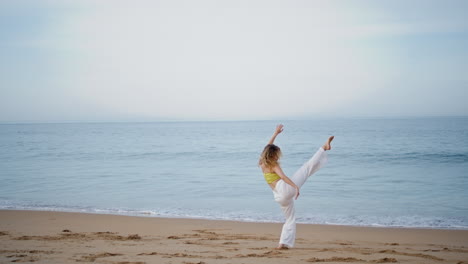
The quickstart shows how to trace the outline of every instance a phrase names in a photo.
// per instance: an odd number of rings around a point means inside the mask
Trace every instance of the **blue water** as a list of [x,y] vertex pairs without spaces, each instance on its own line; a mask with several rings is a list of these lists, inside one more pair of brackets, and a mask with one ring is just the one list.
[[[282,222],[282,214],[257,165],[258,156],[271,135],[278,121],[243,122],[167,122],[145,123],[0,124],[0,209],[22,209],[85,212],[165,217],[181,217],[266,222]],[[276,142],[283,150],[282,167],[289,176],[319,148],[330,134],[336,136],[327,166],[309,179],[302,189],[300,198],[296,201],[298,221],[304,223],[334,224],[368,226],[415,227],[468,229],[468,118],[411,118],[407,119],[324,119],[305,121],[283,121],[285,129]]]

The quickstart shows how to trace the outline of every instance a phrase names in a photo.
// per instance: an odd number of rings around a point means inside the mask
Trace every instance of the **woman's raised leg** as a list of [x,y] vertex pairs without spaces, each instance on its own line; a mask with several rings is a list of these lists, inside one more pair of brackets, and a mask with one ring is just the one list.
[[311,159],[304,164],[291,178],[291,179],[300,189],[308,178],[326,164],[328,160],[327,154],[325,151],[331,149],[331,141],[335,138],[332,135],[323,146],[313,155]]

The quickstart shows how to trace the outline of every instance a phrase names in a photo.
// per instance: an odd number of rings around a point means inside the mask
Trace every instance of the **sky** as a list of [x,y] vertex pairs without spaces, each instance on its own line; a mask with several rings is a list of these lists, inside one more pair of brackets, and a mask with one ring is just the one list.
[[259,0],[214,1],[73,0],[0,0],[0,122],[160,121],[305,119],[309,118],[368,117],[468,116],[468,1],[438,0],[327,1]]

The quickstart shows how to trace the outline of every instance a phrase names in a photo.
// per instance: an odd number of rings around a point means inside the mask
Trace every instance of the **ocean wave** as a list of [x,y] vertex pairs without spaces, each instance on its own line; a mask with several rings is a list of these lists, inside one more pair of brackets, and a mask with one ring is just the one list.
[[[269,215],[253,212],[242,211],[222,212],[214,210],[189,210],[180,208],[162,209],[142,209],[120,208],[101,208],[81,206],[69,206],[49,205],[29,203],[18,203],[4,200],[0,202],[0,210],[21,210],[44,211],[88,213],[150,217],[173,218],[222,220],[248,222],[271,223],[282,223],[282,217],[277,215]],[[414,215],[400,216],[382,216],[360,215],[313,215],[315,216],[298,217],[297,222],[303,224],[341,225],[348,226],[377,227],[410,228],[447,229],[468,230],[468,218],[464,217],[438,217]]]

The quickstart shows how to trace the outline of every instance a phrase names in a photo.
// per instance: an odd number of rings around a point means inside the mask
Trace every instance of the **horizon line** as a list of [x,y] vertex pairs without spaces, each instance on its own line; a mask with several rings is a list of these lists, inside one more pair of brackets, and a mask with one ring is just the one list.
[[327,117],[323,116],[309,117],[297,117],[281,118],[259,119],[187,119],[164,119],[144,120],[132,119],[124,120],[61,120],[39,121],[0,121],[0,125],[29,124],[73,124],[114,123],[178,123],[203,122],[207,123],[226,122],[259,122],[282,121],[305,121],[309,120],[340,119],[344,120],[349,119],[349,120],[354,119],[415,119],[438,118],[468,118],[468,115],[420,115],[402,116],[396,115],[394,116],[339,116]]

